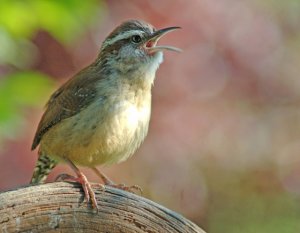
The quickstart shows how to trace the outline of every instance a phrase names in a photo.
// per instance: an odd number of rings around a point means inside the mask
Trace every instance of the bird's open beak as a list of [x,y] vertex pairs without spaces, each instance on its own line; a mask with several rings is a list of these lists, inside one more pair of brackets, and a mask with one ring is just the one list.
[[157,43],[161,37],[172,31],[179,29],[181,28],[179,27],[170,27],[162,29],[161,29],[152,33],[148,39],[144,44],[144,48],[150,53],[152,53],[163,50],[168,50],[172,51],[181,52],[182,50],[178,48],[170,46],[157,46]]

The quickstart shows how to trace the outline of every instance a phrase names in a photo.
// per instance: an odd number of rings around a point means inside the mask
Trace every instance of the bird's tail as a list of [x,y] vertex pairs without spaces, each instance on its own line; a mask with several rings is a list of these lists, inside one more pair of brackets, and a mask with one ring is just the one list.
[[48,175],[51,171],[57,164],[58,162],[55,160],[46,155],[41,154],[38,159],[30,182],[32,184],[38,184],[43,183],[46,179]]

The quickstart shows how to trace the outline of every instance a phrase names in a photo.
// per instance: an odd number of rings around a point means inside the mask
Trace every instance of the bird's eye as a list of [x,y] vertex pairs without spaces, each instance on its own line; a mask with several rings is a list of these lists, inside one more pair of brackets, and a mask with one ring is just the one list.
[[141,42],[142,39],[140,35],[135,35],[131,37],[131,39],[133,43],[137,43]]

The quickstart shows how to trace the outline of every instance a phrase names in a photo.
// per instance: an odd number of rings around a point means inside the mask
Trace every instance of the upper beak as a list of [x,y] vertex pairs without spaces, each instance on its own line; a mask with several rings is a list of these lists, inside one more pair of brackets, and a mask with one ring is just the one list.
[[179,27],[169,27],[167,28],[161,29],[152,33],[148,39],[144,44],[144,48],[151,53],[163,50],[168,50],[172,51],[181,52],[182,50],[178,48],[170,46],[156,46],[156,45],[160,38],[170,32],[181,28]]

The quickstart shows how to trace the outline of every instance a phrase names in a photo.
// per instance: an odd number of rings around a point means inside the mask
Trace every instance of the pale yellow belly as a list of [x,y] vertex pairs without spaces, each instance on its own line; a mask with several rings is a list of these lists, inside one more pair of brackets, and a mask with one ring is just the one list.
[[[139,107],[124,100],[110,109],[103,109],[103,106],[99,106],[95,103],[75,116],[64,120],[50,129],[42,138],[40,148],[41,153],[45,153],[49,156],[59,160],[64,157],[69,159],[76,164],[90,167],[102,164],[118,163],[124,161],[133,154],[140,145],[147,134],[150,116],[150,102]],[[102,111],[108,112],[105,116]]]

